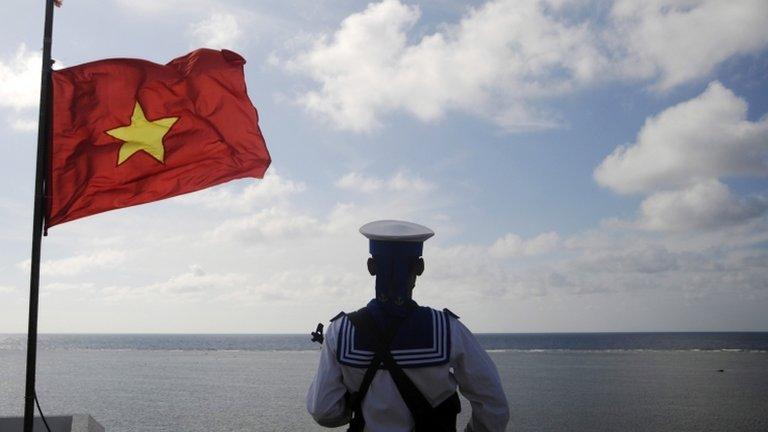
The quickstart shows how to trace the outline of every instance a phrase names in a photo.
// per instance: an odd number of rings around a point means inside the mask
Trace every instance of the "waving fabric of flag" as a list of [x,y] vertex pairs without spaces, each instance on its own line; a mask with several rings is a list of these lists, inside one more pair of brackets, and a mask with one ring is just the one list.
[[47,183],[47,227],[105,211],[154,201],[202,189],[242,177],[262,178],[271,160],[258,124],[258,113],[247,96],[243,70],[244,59],[233,51],[201,49],[162,65],[135,59],[109,59],[53,71],[53,119]]

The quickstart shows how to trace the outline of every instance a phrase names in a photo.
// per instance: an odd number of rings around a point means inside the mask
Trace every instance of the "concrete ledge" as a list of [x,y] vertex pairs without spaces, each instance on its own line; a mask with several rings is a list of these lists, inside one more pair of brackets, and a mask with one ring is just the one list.
[[[52,432],[105,432],[105,428],[88,414],[77,414],[66,416],[45,416],[51,431]],[[22,432],[23,428],[23,417],[0,417],[0,432]],[[48,432],[41,418],[35,416],[34,423],[33,432]]]

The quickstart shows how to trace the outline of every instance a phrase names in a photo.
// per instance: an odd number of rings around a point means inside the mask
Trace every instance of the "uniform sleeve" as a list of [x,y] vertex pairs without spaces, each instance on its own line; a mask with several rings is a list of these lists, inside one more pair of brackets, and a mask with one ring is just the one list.
[[472,416],[466,428],[466,432],[503,432],[506,428],[509,418],[509,406],[495,364],[478,342],[472,333],[458,320],[452,319],[452,364],[461,394],[469,400],[472,410]]
[[347,391],[342,379],[342,372],[336,358],[336,327],[333,321],[328,327],[324,344],[322,345],[317,373],[308,391],[306,402],[308,412],[319,425],[326,427],[338,427],[349,422],[351,413],[347,408],[344,395]]

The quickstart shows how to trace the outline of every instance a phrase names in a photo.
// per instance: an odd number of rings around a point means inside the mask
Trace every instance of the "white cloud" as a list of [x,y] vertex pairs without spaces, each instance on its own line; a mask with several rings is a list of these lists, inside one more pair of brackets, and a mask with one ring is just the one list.
[[560,241],[559,235],[555,232],[550,231],[536,236],[530,239],[526,240],[515,234],[510,233],[498,239],[489,249],[490,255],[497,258],[507,258],[521,256],[532,256],[539,255],[551,252],[555,250],[559,247]]
[[[754,230],[740,231],[733,229],[713,237],[705,244],[699,244],[700,235],[695,233],[679,233],[673,236],[659,238],[654,236],[627,237],[606,232],[608,243],[601,246],[592,246],[579,249],[574,257],[563,264],[561,268],[573,282],[578,282],[583,292],[654,290],[662,292],[684,292],[699,296],[726,292],[733,296],[764,295],[768,280],[768,263],[765,259],[765,251],[753,247],[755,240],[747,240],[754,237]],[[745,244],[732,246],[723,240],[730,236],[740,236],[746,240]],[[764,231],[764,226],[758,229]]]
[[246,242],[293,238],[309,233],[318,227],[318,221],[310,216],[293,213],[286,209],[278,207],[271,207],[251,215],[226,221],[216,228],[211,234],[212,238],[220,240],[236,240]]
[[[427,269],[418,291],[431,295],[435,293],[458,300],[472,302],[492,300],[497,302],[546,296],[549,303],[575,296],[632,292],[674,293],[696,296],[705,296],[717,293],[729,293],[734,296],[768,296],[768,262],[764,251],[748,246],[727,246],[721,241],[724,236],[738,233],[733,231],[712,239],[707,245],[698,245],[687,236],[673,240],[645,235],[626,236],[627,232],[602,229],[596,232],[600,237],[598,242],[581,233],[564,240],[558,254],[545,255],[534,261],[512,259],[503,260],[493,259],[494,247],[460,245],[447,248],[430,247],[425,258]],[[737,234],[748,238],[749,232]]]
[[594,176],[598,183],[620,193],[650,192],[655,190],[690,186],[703,180],[725,176],[768,175],[768,117],[755,122],[747,120],[747,103],[717,82],[712,82],[701,95],[676,105],[647,120],[638,135],[635,143],[618,147],[594,170]]
[[246,274],[232,273],[208,273],[199,266],[193,264],[188,271],[171,277],[164,281],[142,286],[111,286],[105,287],[100,290],[107,301],[117,302],[129,299],[154,299],[175,301],[180,300],[195,302],[213,299],[227,292],[247,284],[249,278]]
[[11,128],[16,131],[23,132],[32,132],[37,131],[38,124],[36,119],[26,118],[14,118],[8,121]]
[[208,9],[209,10],[222,3],[218,0],[164,0],[160,1],[154,0],[116,0],[117,3],[126,9],[132,11],[145,14],[150,14],[154,15],[160,12],[175,12],[177,15],[180,10],[188,10],[199,11]]
[[434,185],[416,176],[410,176],[402,172],[400,172],[390,179],[387,183],[388,188],[394,191],[405,191],[426,192],[433,189]]
[[380,179],[355,172],[350,172],[336,181],[335,185],[342,189],[351,190],[366,193],[376,192],[384,187],[384,181]]
[[640,207],[640,216],[638,221],[621,224],[652,230],[668,231],[709,230],[745,223],[763,215],[768,208],[768,202],[764,196],[737,197],[718,179],[726,177],[768,176],[768,115],[755,123],[747,119],[747,103],[717,82],[712,82],[701,95],[667,109],[646,121],[634,144],[616,147],[593,172],[598,183],[619,193],[642,193],[647,195]]
[[20,44],[12,57],[7,60],[0,60],[0,107],[6,107],[18,110],[37,106],[40,97],[39,90],[42,56],[38,51],[29,52],[25,44]]
[[[526,239],[511,233],[499,238],[492,245],[457,245],[448,247],[432,246],[428,248],[428,253],[425,257],[427,264],[429,281],[421,291],[433,294],[439,292],[467,300],[478,297],[483,299],[528,298],[545,295],[549,290],[555,288],[560,289],[565,283],[565,279],[552,264],[554,260],[554,253],[560,249],[562,243],[560,237],[556,232],[551,231]],[[516,259],[537,257],[536,261]]]
[[392,0],[383,0],[345,18],[334,33],[321,35],[310,48],[281,63],[289,70],[310,77],[319,86],[302,94],[298,99],[309,111],[332,121],[338,128],[361,132],[374,130],[382,124],[382,118],[393,112],[407,112],[424,121],[439,120],[449,111],[457,111],[489,119],[510,132],[543,129],[559,126],[563,121],[540,106],[552,97],[612,81],[640,81],[662,90],[709,75],[716,65],[735,55],[760,52],[768,45],[768,30],[763,17],[768,15],[768,4],[762,0],[743,0],[723,2],[717,0],[676,2],[665,0],[642,2],[623,0],[613,4],[604,23],[595,19],[595,10],[605,6],[597,2],[575,3],[545,0],[494,0],[469,10],[458,23],[442,23],[435,32],[412,38],[421,16],[420,8]]
[[[106,300],[113,303],[131,300],[175,302],[179,301],[197,303],[203,301],[234,305],[238,307],[260,305],[264,302],[288,300],[297,301],[317,300],[329,296],[336,298],[355,295],[354,290],[371,279],[361,271],[356,274],[348,273],[336,266],[320,265],[311,265],[279,271],[268,272],[263,269],[257,273],[209,273],[197,265],[193,265],[185,272],[171,276],[164,281],[140,286],[108,286],[99,290]],[[60,290],[84,289],[74,284],[60,284]]]
[[433,189],[434,185],[418,176],[409,175],[403,172],[399,172],[387,180],[355,172],[351,172],[338,179],[335,183],[336,186],[342,189],[355,191],[365,193],[371,193],[385,190],[394,191],[425,192]]
[[222,12],[215,12],[203,20],[189,26],[189,31],[196,40],[196,46],[204,46],[209,48],[222,49],[233,49],[237,48],[243,34],[240,24],[238,16],[232,13]]
[[768,209],[768,198],[762,197],[752,197],[740,199],[732,194],[726,185],[716,180],[709,180],[694,185],[688,188],[680,190],[661,192],[651,195],[642,202],[640,219],[637,224],[641,227],[646,229],[668,231],[703,230],[719,228],[723,226],[738,225],[763,215]]
[[[639,230],[603,228],[566,237],[550,231],[524,238],[510,233],[485,244],[466,244],[456,238],[470,236],[457,230],[450,219],[439,218],[446,201],[424,199],[425,192],[409,188],[394,194],[386,185],[399,175],[380,176],[381,189],[323,209],[312,209],[296,194],[254,214],[211,213],[221,224],[217,230],[201,235],[215,222],[179,226],[190,209],[171,205],[163,216],[174,221],[170,224],[155,224],[158,212],[136,217],[124,226],[145,228],[140,237],[116,233],[133,232],[111,223],[89,227],[89,239],[77,237],[83,249],[134,250],[121,265],[112,265],[108,259],[84,258],[94,254],[77,255],[81,259],[57,260],[54,268],[81,268],[86,278],[65,278],[67,272],[57,271],[62,277],[43,286],[43,293],[58,294],[58,304],[77,305],[95,316],[104,310],[127,314],[122,332],[138,327],[134,308],[148,316],[164,309],[170,315],[157,323],[156,331],[214,330],[225,331],[299,331],[342,310],[358,307],[373,295],[373,279],[365,272],[366,240],[356,231],[362,224],[376,218],[399,218],[423,223],[438,232],[425,246],[426,273],[417,282],[416,299],[423,304],[452,307],[462,314],[474,307],[488,309],[487,316],[509,323],[508,307],[521,304],[538,305],[589,303],[616,306],[621,296],[644,299],[667,294],[674,296],[705,296],[726,293],[733,298],[768,297],[768,262],[765,252],[755,246],[768,239],[764,222],[757,218],[752,225],[732,225],[714,233],[677,232],[660,235]],[[228,209],[250,209],[240,204],[240,193],[231,192]],[[69,244],[66,231],[55,241]],[[226,322],[222,327],[209,328],[210,322]],[[283,176],[279,184],[299,183]],[[437,184],[434,196],[445,197]],[[24,286],[9,280],[6,285]],[[190,261],[202,264],[188,268]]]
[[348,298],[358,296],[360,287],[370,284],[370,278],[362,271],[351,273],[346,269],[335,266],[323,266],[311,265],[306,267],[293,269],[274,273],[265,280],[247,285],[231,291],[221,296],[222,300],[234,301],[241,305],[250,305],[264,301],[279,301],[283,300],[298,301],[317,300],[325,298]]
[[[262,207],[276,201],[287,200],[291,195],[303,192],[307,186],[302,182],[286,179],[276,173],[275,169],[270,169],[261,180],[249,179],[223,185],[175,198],[177,202],[190,205],[203,205],[210,208],[240,211],[248,211],[254,208]],[[245,181],[247,185],[238,192],[234,190]]]
[[662,91],[675,86],[710,74],[717,64],[735,55],[755,53],[765,48],[768,43],[768,26],[765,19],[768,14],[768,3],[763,0],[740,0],[736,1],[706,0],[618,0],[611,10],[613,33],[610,38],[621,45],[617,48],[626,56],[620,64],[623,74],[630,76],[657,77],[656,87]]
[[592,36],[584,26],[569,26],[545,15],[541,4],[534,2],[494,1],[470,11],[457,25],[443,26],[444,30],[423,37],[418,43],[408,44],[408,33],[421,17],[419,7],[405,5],[396,0],[385,0],[347,17],[333,35],[320,38],[310,51],[300,54],[287,63],[288,69],[311,76],[322,88],[302,95],[301,102],[311,111],[329,117],[339,128],[366,132],[380,125],[380,116],[401,109],[425,121],[440,119],[447,110],[457,110],[496,118],[507,126],[522,129],[537,129],[548,126],[552,121],[533,117],[528,106],[519,103],[527,97],[553,94],[578,82],[592,79],[602,60],[593,47]]
[[241,274],[236,274],[206,273],[200,266],[192,266],[188,272],[172,277],[164,282],[148,286],[146,291],[152,291],[167,294],[202,292],[220,287],[230,287],[242,284],[247,280],[247,277]]
[[436,226],[443,223],[445,218],[439,211],[443,203],[439,200],[430,200],[424,199],[423,194],[416,192],[404,192],[396,194],[382,194],[370,195],[368,200],[361,202],[338,203],[327,216],[322,226],[323,231],[329,235],[353,234],[357,238],[357,229],[369,221],[386,219],[399,220],[408,220],[431,226]]
[[12,293],[16,291],[16,288],[12,286],[6,286],[0,285],[0,294],[3,294]]
[[[104,249],[88,254],[83,254],[61,259],[47,260],[41,263],[41,271],[44,276],[71,276],[103,268],[113,267],[125,261],[127,255],[124,251],[108,249]],[[28,259],[17,264],[17,267],[25,271],[29,271],[31,263]]]
[[491,120],[507,132],[511,133],[527,131],[535,131],[544,130],[562,127],[564,122],[558,115],[544,110],[535,108],[521,103],[516,103],[507,107],[501,108],[498,112],[491,114]]
[[96,286],[92,283],[79,283],[57,282],[53,282],[44,285],[41,289],[41,293],[60,292],[83,291],[93,291]]
[[[690,260],[684,261],[683,257],[688,258],[691,254],[673,253],[664,247],[637,242],[640,244],[627,244],[621,245],[614,243],[613,247],[588,249],[582,250],[570,264],[574,270],[587,273],[624,275],[629,274],[657,274],[679,270],[684,266],[691,268],[695,266]],[[619,290],[623,287],[616,287],[611,290]]]

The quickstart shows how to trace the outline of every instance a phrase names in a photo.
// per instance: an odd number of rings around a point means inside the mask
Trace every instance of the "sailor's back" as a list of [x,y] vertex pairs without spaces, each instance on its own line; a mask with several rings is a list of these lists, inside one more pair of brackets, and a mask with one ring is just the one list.
[[[495,367],[485,352],[478,344],[471,332],[450,311],[438,311],[430,309],[440,320],[445,319],[448,328],[443,343],[447,342],[445,362],[430,363],[429,359],[415,360],[409,365],[403,365],[403,370],[433,406],[437,406],[451,398],[460,386],[462,396],[474,403],[471,430],[482,430],[499,431],[504,430],[508,417],[507,400],[496,397],[503,394]],[[317,419],[347,419],[346,407],[332,403],[323,405],[324,398],[319,394],[328,392],[330,387],[337,386],[336,394],[354,393],[361,385],[366,369],[339,362],[346,348],[350,338],[345,332],[351,325],[346,317],[342,316],[332,322],[328,328],[322,355],[330,360],[318,374],[310,389],[307,400],[309,412]],[[412,431],[414,426],[413,418],[387,370],[381,369],[374,376],[371,387],[363,401],[362,409],[368,431]],[[435,340],[435,355],[439,357],[441,341]],[[341,375],[341,386],[333,379]],[[403,353],[400,358],[405,359],[408,354]],[[393,353],[397,361],[397,353]]]
[[[376,297],[365,307],[351,314],[341,313],[331,320],[322,349],[317,373],[307,394],[307,409],[318,424],[334,428],[350,422],[350,430],[385,431],[456,431],[456,415],[460,408],[457,389],[471,402],[472,416],[466,430],[500,432],[505,430],[509,415],[507,403],[495,365],[473,335],[452,312],[417,305],[410,296],[416,279],[424,269],[420,243],[434,233],[424,227],[395,221],[384,221],[389,224],[376,225],[368,232],[365,225],[360,231],[371,240],[371,258],[368,264],[370,273],[376,276]],[[390,228],[402,232],[415,231],[406,244],[403,234],[386,236]]]

